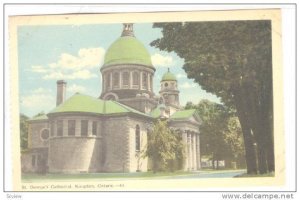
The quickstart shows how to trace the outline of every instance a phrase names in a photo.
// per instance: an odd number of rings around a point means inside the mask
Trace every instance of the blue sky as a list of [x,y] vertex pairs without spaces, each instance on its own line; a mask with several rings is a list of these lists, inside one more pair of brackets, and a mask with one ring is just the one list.
[[[81,25],[33,26],[22,26],[18,28],[18,53],[19,75],[20,112],[25,114],[31,117],[42,111],[47,113],[55,107],[56,99],[56,81],[63,78],[67,83],[67,98],[78,92],[96,97],[101,94],[102,81],[101,74],[99,70],[103,62],[105,52],[108,48],[121,34],[123,28],[122,24],[92,24],[88,25]],[[166,72],[168,67],[177,77],[180,93],[180,99],[181,105],[185,105],[188,100],[197,103],[202,99],[207,99],[217,102],[221,102],[216,96],[206,92],[196,83],[186,77],[186,74],[182,68],[184,62],[174,53],[170,53],[164,52],[150,46],[149,43],[161,36],[161,30],[152,28],[152,23],[145,24],[134,24],[134,31],[135,35],[145,46],[148,50],[151,56],[153,64],[156,69],[153,83],[154,91],[158,95],[161,76]]]

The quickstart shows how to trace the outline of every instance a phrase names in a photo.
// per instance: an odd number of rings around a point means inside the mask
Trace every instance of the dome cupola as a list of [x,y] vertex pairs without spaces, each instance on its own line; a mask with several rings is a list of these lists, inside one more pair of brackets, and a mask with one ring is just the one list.
[[[123,30],[120,37],[110,45],[106,52],[103,65],[100,69],[102,76],[102,92],[100,98],[107,100],[113,100],[121,102],[126,105],[137,107],[134,105],[147,105],[136,109],[143,112],[150,109],[144,109],[149,105],[155,104],[153,99],[154,95],[153,90],[153,80],[155,69],[152,64],[150,54],[143,44],[135,36],[132,23],[123,24]],[[146,99],[152,103],[144,103]]]
[[103,68],[104,67],[110,66],[112,65],[125,64],[137,64],[147,66],[153,68],[151,60],[151,57],[149,53],[145,47],[134,35],[133,28],[133,24],[124,24],[123,27],[123,31],[120,38],[119,38],[114,42],[111,45],[108,49],[105,55]]
[[163,76],[161,81],[177,81],[177,80],[174,74],[170,72],[169,67],[168,70]]

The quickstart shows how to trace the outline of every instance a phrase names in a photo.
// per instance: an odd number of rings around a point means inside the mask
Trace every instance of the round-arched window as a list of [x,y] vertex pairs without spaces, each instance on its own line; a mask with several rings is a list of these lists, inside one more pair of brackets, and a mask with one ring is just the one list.
[[44,141],[49,139],[50,134],[49,129],[43,129],[41,132],[40,136],[43,141],[44,139]]
[[164,87],[168,87],[168,83],[163,84],[166,86]]

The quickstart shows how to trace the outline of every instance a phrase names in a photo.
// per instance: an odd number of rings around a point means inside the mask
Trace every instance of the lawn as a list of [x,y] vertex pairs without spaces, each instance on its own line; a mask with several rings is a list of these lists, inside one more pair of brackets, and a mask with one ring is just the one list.
[[94,173],[72,174],[50,174],[52,173],[42,174],[30,173],[22,174],[22,181],[25,182],[30,182],[35,181],[33,182],[42,181],[58,181],[75,180],[79,180],[84,179],[85,181],[87,180],[94,181],[98,179],[128,179],[151,178],[157,178],[168,177],[193,174],[193,172],[189,172],[180,171],[176,172],[160,172],[156,173],[150,172],[144,172],[122,173]]

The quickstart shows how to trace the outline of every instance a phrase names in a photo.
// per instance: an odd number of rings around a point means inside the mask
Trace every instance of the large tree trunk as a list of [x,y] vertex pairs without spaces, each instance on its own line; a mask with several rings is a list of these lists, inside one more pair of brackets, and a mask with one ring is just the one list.
[[275,170],[274,148],[274,144],[273,123],[273,100],[272,83],[273,82],[270,81],[266,82],[262,90],[262,100],[261,105],[262,103],[262,108],[261,110],[263,111],[262,116],[263,130],[266,136],[266,147],[267,151],[266,158],[269,172],[274,172]]
[[236,107],[237,113],[241,126],[243,134],[245,149],[245,156],[247,168],[247,173],[250,174],[257,174],[257,161],[255,149],[253,143],[254,143],[252,134],[251,133],[251,128],[249,122],[247,118],[247,114],[245,110],[246,105],[244,97],[237,92],[234,95],[234,102]]
[[259,173],[262,174],[267,173],[267,162],[266,158],[267,150],[267,142],[268,138],[266,137],[266,133],[263,131],[265,126],[264,121],[262,114],[264,110],[260,104],[259,106],[259,102],[261,102],[261,100],[256,88],[249,84],[245,84],[244,89],[244,95],[248,94],[247,97],[248,106],[247,109],[249,114],[248,116],[248,120],[251,124],[251,128],[255,137],[257,146],[257,157]]

